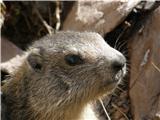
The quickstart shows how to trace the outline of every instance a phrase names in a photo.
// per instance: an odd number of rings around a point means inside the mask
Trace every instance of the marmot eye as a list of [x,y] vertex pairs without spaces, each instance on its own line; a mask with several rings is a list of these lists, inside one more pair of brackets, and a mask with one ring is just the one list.
[[66,57],[65,55],[65,60],[67,64],[71,66],[78,65],[84,63],[84,62],[80,56],[78,55],[67,55]]

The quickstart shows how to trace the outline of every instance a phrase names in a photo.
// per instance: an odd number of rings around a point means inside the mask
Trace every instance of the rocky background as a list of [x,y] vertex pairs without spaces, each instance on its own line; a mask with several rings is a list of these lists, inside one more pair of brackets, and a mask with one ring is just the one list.
[[[101,101],[96,101],[95,106],[95,112],[96,110],[100,119],[101,120],[160,120],[160,6],[159,8],[160,2],[154,0],[149,2],[149,1],[134,0],[134,1],[119,0],[93,1],[86,1],[80,0],[82,1],[71,2],[73,1],[65,2],[61,1],[41,2],[5,2],[1,3],[1,13],[0,17],[1,35],[1,63],[5,62],[26,50],[29,45],[34,41],[47,34],[61,30],[84,31],[94,31],[100,33],[104,38],[108,44],[120,51],[126,56],[127,60],[128,74],[121,85],[116,89],[114,93],[105,98]],[[109,118],[106,114],[105,109],[109,115]]]

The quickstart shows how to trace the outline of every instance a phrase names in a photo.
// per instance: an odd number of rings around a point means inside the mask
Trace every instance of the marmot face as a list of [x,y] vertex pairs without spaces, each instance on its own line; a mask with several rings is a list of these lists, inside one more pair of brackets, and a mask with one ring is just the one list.
[[110,91],[114,88],[118,81],[116,78],[118,73],[123,76],[124,68],[126,60],[122,54],[109,46],[103,39],[101,36],[96,33],[92,33],[84,32],[86,33],[70,32],[60,32],[51,36],[47,36],[36,42],[35,42],[31,48],[30,53],[27,58],[28,62],[31,67],[31,71],[29,77],[31,79],[24,79],[28,81],[29,87],[29,100],[32,105],[51,106],[49,105],[61,107],[65,105],[66,106],[72,104],[76,104],[81,103],[92,100],[102,95],[106,92]]

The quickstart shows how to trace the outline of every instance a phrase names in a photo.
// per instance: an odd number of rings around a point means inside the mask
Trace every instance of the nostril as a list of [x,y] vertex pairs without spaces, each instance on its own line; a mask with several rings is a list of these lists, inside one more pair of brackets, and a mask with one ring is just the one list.
[[123,66],[124,68],[125,63],[120,61],[117,61],[113,62],[112,66],[114,70],[114,71],[119,72],[117,71],[122,70]]

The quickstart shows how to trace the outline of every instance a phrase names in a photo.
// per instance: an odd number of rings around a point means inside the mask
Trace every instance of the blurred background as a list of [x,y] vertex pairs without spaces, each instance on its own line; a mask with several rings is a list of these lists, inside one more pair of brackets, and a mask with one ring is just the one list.
[[[42,1],[5,1],[1,2],[0,26],[1,28],[1,63],[6,62],[12,58],[23,53],[33,41],[37,40],[47,34],[53,33],[57,31],[64,31],[68,30],[75,31],[92,31],[97,32],[102,35],[105,40],[108,44],[121,52],[126,56],[127,60],[128,74],[121,85],[116,89],[115,94],[112,94],[102,100],[108,113],[112,120],[160,120],[160,6],[160,1],[154,1],[156,0],[149,1],[133,0],[135,1],[127,0],[123,0],[87,1],[50,1],[46,2]],[[100,120],[107,120],[104,110],[98,100],[95,107]]]

